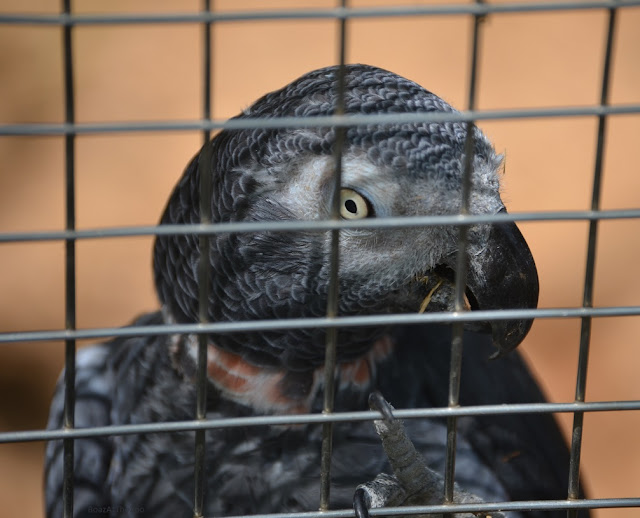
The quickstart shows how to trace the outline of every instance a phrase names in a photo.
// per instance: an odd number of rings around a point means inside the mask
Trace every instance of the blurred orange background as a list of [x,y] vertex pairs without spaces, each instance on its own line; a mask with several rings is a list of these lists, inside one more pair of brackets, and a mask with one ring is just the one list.
[[[202,81],[202,28],[196,24],[78,26],[73,30],[77,121],[82,122],[187,120],[201,117]],[[482,24],[478,92],[478,109],[595,105],[599,100],[607,14],[598,9],[589,11],[492,15]],[[77,228],[156,224],[170,191],[203,138],[197,131],[80,135],[76,141]],[[510,211],[585,210],[590,206],[597,123],[595,116],[479,122],[499,151],[507,154],[503,196]],[[312,69],[337,62],[336,20],[281,21],[216,23],[213,28],[213,118],[231,117],[267,91],[274,90]],[[413,79],[460,108],[466,108],[472,18],[467,15],[357,20],[349,21],[347,61],[376,65]],[[151,276],[151,238],[80,240],[77,245],[77,317],[79,328],[125,325],[140,313],[158,308]],[[0,123],[63,122],[62,29],[54,26],[3,25],[0,34]],[[0,232],[64,229],[64,138],[59,136],[0,137]],[[60,242],[0,244],[0,332],[64,328],[64,244]],[[44,428],[53,387],[63,364],[63,344],[59,342],[0,344],[0,431]],[[640,412],[589,413],[585,418],[582,471],[591,498],[640,497]],[[531,222],[520,226],[534,253],[541,278],[540,307],[576,307],[582,302],[587,236],[587,222]],[[640,400],[640,317],[594,319],[588,375],[587,400]],[[600,222],[595,289],[595,306],[640,305],[640,220]],[[521,348],[552,402],[566,402],[574,399],[580,325],[577,319],[540,319]],[[609,117],[604,160],[603,209],[640,208],[640,115]],[[41,471],[44,443],[0,444],[0,516],[42,516]],[[610,98],[612,104],[640,103],[640,8],[619,10]],[[193,12],[201,8],[197,0],[84,1],[76,4],[76,13]],[[219,11],[303,7],[334,7],[334,1],[217,0],[214,7]],[[57,13],[59,3],[41,0],[0,0],[0,12]],[[597,510],[596,518],[637,516],[637,509]],[[352,0],[352,6],[393,5],[394,1]],[[558,416],[568,438],[572,415]]]

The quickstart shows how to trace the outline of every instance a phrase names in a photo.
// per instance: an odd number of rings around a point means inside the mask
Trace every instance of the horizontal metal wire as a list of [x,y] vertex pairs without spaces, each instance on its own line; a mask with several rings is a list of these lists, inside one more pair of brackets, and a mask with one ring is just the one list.
[[216,120],[161,121],[97,122],[68,124],[64,123],[48,123],[0,124],[0,136],[64,135],[69,134],[101,134],[131,132],[192,131],[226,129],[300,128],[317,127],[343,127],[373,124],[401,124],[412,123],[461,122],[483,120],[507,120],[516,119],[621,115],[640,114],[640,104],[631,104],[586,106],[480,110],[465,111],[446,113],[441,112],[388,114],[357,114],[299,117],[251,118]]
[[[629,498],[588,499],[572,500],[542,500],[462,504],[395,507],[389,507],[370,509],[369,513],[373,516],[397,516],[431,514],[442,515],[442,513],[487,513],[499,511],[555,510],[613,508],[623,508],[640,507],[640,498]],[[302,512],[244,515],[233,516],[228,518],[352,518],[354,513],[352,509],[339,510],[322,512]]]
[[448,323],[547,318],[566,318],[640,316],[640,306],[609,306],[592,308],[582,307],[521,309],[478,310],[458,312],[446,312],[376,315],[348,316],[333,318],[322,317],[312,318],[266,320],[254,320],[200,324],[166,324],[162,325],[95,328],[68,330],[24,331],[0,333],[0,343],[55,340],[142,336],[156,336],[180,334],[227,333],[307,328],[332,328],[374,326],[384,326],[404,324]]
[[370,7],[354,8],[300,9],[284,9],[259,11],[205,12],[156,14],[80,14],[64,15],[4,14],[0,15],[0,24],[45,25],[104,25],[196,23],[299,20],[385,18],[415,16],[470,15],[483,15],[507,13],[556,12],[632,7],[640,5],[640,0],[604,0],[602,1],[545,2],[514,3],[510,4],[468,4],[421,6]]
[[[371,411],[278,415],[259,415],[248,417],[230,417],[211,419],[104,426],[85,428],[17,431],[0,433],[0,443],[27,442],[73,438],[77,439],[81,438],[149,433],[167,433],[191,431],[207,429],[221,429],[247,427],[297,425],[368,421],[380,418],[380,413]],[[621,411],[640,411],[640,399],[628,401],[612,401],[590,402],[505,404],[413,409],[394,409],[394,416],[401,419],[435,418],[527,414],[571,413],[578,411],[587,413]]]
[[472,225],[494,223],[519,222],[529,222],[613,220],[640,219],[640,209],[618,209],[614,210],[559,211],[508,213],[465,215],[463,214],[378,218],[355,220],[343,220],[273,221],[220,223],[206,225],[198,224],[116,227],[110,227],[78,230],[32,231],[0,233],[0,243],[20,242],[92,239],[170,235],[188,235],[261,232],[322,231],[340,229],[387,229],[468,224]]
[[[488,513],[498,511],[534,511],[555,510],[613,508],[625,508],[640,507],[640,498],[629,498],[588,499],[574,500],[544,500],[459,504],[419,506],[387,507],[374,509],[368,511],[373,516],[398,516],[431,514],[442,515],[442,513]],[[322,512],[280,513],[248,515],[240,515],[227,518],[352,518],[354,514],[352,509],[339,510]]]

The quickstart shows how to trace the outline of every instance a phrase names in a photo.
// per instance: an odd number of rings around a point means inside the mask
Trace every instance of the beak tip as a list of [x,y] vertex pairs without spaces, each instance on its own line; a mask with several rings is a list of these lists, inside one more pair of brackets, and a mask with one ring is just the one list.
[[493,343],[496,348],[496,352],[491,356],[491,360],[502,357],[517,347],[524,339],[528,333],[533,323],[533,319],[522,319],[520,320],[511,320],[492,322],[492,337]]

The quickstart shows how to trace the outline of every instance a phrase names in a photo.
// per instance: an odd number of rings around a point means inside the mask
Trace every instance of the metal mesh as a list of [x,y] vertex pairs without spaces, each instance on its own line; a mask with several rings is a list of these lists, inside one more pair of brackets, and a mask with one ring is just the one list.
[[[73,439],[95,436],[196,430],[194,516],[202,515],[205,473],[205,429],[285,424],[317,423],[323,425],[321,501],[322,516],[352,516],[352,510],[328,511],[332,423],[377,418],[375,412],[332,412],[336,329],[342,326],[397,323],[446,322],[454,325],[448,408],[431,408],[396,411],[399,418],[447,417],[448,425],[445,502],[452,500],[455,464],[456,420],[460,416],[532,413],[573,413],[569,491],[566,500],[457,505],[456,512],[563,508],[572,516],[578,508],[640,507],[640,497],[579,500],[578,488],[584,413],[640,410],[640,401],[585,402],[586,378],[592,318],[640,315],[640,306],[592,307],[597,236],[600,220],[640,219],[640,209],[600,210],[606,122],[611,115],[640,114],[640,104],[608,105],[617,11],[640,6],[640,0],[578,2],[490,4],[479,1],[464,5],[360,7],[351,9],[345,0],[336,8],[250,11],[242,12],[215,12],[211,0],[204,0],[200,13],[121,15],[74,15],[70,0],[65,0],[60,15],[0,15],[0,25],[38,25],[63,27],[65,122],[58,124],[0,124],[0,136],[62,135],[64,139],[66,202],[66,230],[1,233],[0,242],[5,246],[22,241],[63,241],[65,245],[65,329],[0,333],[0,342],[65,340],[65,429],[0,432],[0,443],[64,439],[64,516],[73,516]],[[93,134],[202,130],[205,142],[212,131],[227,128],[337,126],[335,188],[340,186],[342,132],[347,126],[365,123],[459,120],[470,124],[486,120],[596,116],[598,124],[590,210],[486,215],[467,215],[469,185],[463,192],[463,211],[458,216],[429,216],[341,222],[336,206],[331,220],[316,222],[243,223],[211,224],[207,181],[201,185],[201,225],[160,227],[138,226],[76,230],[75,143],[76,135]],[[211,117],[211,29],[219,23],[246,21],[329,19],[338,23],[339,55],[336,61],[344,65],[349,23],[353,19],[444,16],[472,16],[474,20],[468,90],[467,109],[458,114],[424,114],[345,116],[339,102],[334,116],[299,119],[212,121]],[[200,323],[118,328],[76,328],[76,243],[80,240],[167,234],[197,234],[204,252],[211,233],[270,231],[285,232],[297,230],[332,231],[333,240],[331,292],[326,318],[207,323],[205,303],[201,304]],[[439,314],[337,317],[337,240],[340,229],[369,227],[384,228],[454,224],[459,229],[460,254],[462,258],[469,224],[507,221],[588,221],[589,228],[583,301],[580,307],[464,312],[463,302],[464,274],[457,278],[456,312]],[[203,82],[202,119],[185,121],[75,123],[73,37],[76,26],[122,25],[200,24],[204,27],[202,76]],[[475,98],[478,57],[482,47],[481,20],[507,13],[521,13],[594,10],[608,10],[608,23],[605,35],[599,104],[586,107],[560,107],[533,109],[477,110]],[[197,413],[191,421],[74,429],[74,388],[76,339],[193,333],[200,336],[197,387]],[[206,419],[206,338],[207,333],[294,328],[299,327],[328,327],[326,394],[323,414]],[[462,346],[462,325],[469,321],[523,318],[572,318],[581,320],[580,344],[574,402],[564,403],[458,406]],[[385,508],[384,515],[452,511],[452,506]],[[199,271],[200,301],[207,301],[207,267]],[[318,516],[318,512],[262,515],[274,517]],[[470,178],[471,153],[467,153],[466,180]]]

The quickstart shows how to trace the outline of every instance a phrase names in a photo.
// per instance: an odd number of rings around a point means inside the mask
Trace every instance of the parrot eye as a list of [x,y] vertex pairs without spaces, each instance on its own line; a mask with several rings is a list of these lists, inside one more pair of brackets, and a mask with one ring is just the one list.
[[373,213],[368,202],[364,197],[354,190],[347,188],[342,188],[341,193],[340,212],[343,219],[362,219],[374,214]]

